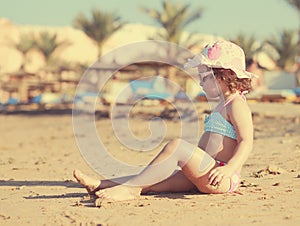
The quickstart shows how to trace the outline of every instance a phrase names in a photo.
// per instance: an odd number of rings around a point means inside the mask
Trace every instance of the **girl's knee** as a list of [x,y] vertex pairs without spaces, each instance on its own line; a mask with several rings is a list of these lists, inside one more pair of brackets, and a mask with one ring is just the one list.
[[174,138],[176,139],[172,139],[172,140],[168,142],[168,145],[172,146],[176,146],[175,147],[179,145],[183,140],[179,138]]
[[166,146],[165,151],[170,152],[174,152],[179,146],[182,141],[182,139],[177,138],[175,139],[174,139],[168,142]]

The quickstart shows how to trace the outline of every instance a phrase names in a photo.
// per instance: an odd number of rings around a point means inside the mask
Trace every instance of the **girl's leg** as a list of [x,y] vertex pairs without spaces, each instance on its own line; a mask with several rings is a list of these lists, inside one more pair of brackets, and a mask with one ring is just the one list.
[[[163,181],[142,189],[141,194],[146,194],[150,192],[187,192],[198,189],[184,174],[180,169],[171,176]],[[118,178],[113,180],[98,180],[90,177],[84,174],[77,170],[76,169],[73,173],[74,176],[79,183],[86,188],[89,194],[94,194],[99,190],[116,186],[122,184],[131,179],[137,175],[130,176]]]
[[158,192],[156,193],[165,192],[187,192],[196,191],[197,187],[186,177],[182,170],[178,170],[178,171],[168,178],[160,182],[150,186],[142,189],[141,194],[146,194],[150,192]]
[[[199,178],[207,174],[215,165],[215,161],[205,152],[196,146],[182,140],[180,139],[169,142],[152,162],[138,175],[129,179],[125,184],[101,190],[95,193],[99,198],[106,198],[112,200],[124,200],[133,199],[141,194],[142,190],[146,190],[155,184],[163,181],[172,175],[178,166],[182,167],[182,171],[189,180],[198,188],[206,188],[209,182],[207,178],[204,180],[199,180]],[[203,182],[206,185],[203,187]]]
[[131,176],[123,177],[111,180],[100,180],[92,178],[84,174],[80,171],[78,170],[74,170],[73,173],[73,175],[77,181],[79,183],[83,186],[85,187],[89,194],[95,194],[95,192],[100,190],[101,189],[109,188],[126,182],[127,181],[134,176]]

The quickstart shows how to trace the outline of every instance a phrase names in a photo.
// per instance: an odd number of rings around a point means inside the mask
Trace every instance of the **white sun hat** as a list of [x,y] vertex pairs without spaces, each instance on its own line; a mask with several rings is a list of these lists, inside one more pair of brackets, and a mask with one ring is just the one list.
[[237,45],[231,42],[227,41],[217,41],[211,46],[207,45],[199,55],[197,55],[191,59],[188,59],[184,66],[185,69],[197,67],[199,65],[205,65],[214,68],[219,68],[230,69],[235,72],[238,78],[247,78],[258,77],[258,76],[245,70],[246,68],[245,56],[244,51]]

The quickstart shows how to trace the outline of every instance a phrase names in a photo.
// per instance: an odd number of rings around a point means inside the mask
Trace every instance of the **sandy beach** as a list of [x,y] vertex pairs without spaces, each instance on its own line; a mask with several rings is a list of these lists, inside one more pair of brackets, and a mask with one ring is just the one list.
[[[151,194],[143,196],[138,200],[129,201],[106,204],[99,208],[94,206],[94,198],[88,196],[85,189],[78,185],[72,176],[73,169],[77,168],[91,176],[100,177],[88,164],[81,155],[74,136],[72,124],[72,114],[0,114],[0,197],[1,201],[0,210],[0,225],[223,225],[300,225],[300,114],[300,105],[288,103],[250,103],[250,107],[253,112],[253,117],[255,132],[254,148],[242,172],[242,178],[241,185],[235,194],[210,195],[194,193],[160,194]],[[116,140],[109,118],[105,117],[97,119],[96,126],[101,135],[103,142],[117,159],[131,164],[144,165],[154,156],[159,148],[149,152],[134,152],[127,150]],[[133,133],[141,137],[147,137],[149,132],[145,126],[149,122],[141,117],[136,117],[131,123]],[[178,136],[179,121],[166,120],[168,131],[163,142]]]

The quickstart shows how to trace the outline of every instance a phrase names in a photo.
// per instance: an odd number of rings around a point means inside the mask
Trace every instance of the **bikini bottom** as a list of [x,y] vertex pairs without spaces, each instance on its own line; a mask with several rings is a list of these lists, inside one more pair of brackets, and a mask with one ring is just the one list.
[[[235,171],[230,178],[230,188],[228,192],[232,193],[233,192],[237,189],[240,183],[240,173],[237,171]],[[220,166],[225,166],[226,164],[226,163],[216,160],[216,163]]]

